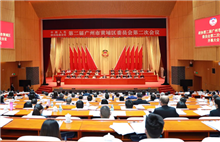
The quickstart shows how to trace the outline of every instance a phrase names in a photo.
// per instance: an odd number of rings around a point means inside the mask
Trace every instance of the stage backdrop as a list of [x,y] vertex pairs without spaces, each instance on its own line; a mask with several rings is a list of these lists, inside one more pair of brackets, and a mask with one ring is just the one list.
[[[121,53],[125,46],[130,47],[130,51],[131,50],[133,46],[139,49],[139,51],[142,46],[143,48],[143,69],[149,69],[158,73],[160,65],[161,57],[160,50],[159,41],[158,37],[152,37],[148,36],[150,37],[134,37],[112,38],[52,38],[51,41],[51,49],[50,56],[52,72],[55,73],[59,71],[59,68],[66,69],[70,69],[70,60],[69,47],[73,48],[74,46],[77,50],[77,47],[83,47],[83,48],[87,47],[88,48],[90,53],[94,60],[96,65],[102,72],[102,74],[109,74],[109,70],[115,67],[116,64],[121,54]],[[108,50],[109,56],[107,57],[103,57],[102,55],[102,51],[104,50]]]

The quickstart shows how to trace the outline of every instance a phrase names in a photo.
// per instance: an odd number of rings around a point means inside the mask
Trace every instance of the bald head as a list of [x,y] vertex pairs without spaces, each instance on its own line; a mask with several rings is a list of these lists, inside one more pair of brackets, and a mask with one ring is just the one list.
[[101,118],[109,118],[110,116],[110,108],[107,106],[102,106],[100,110],[100,114]]
[[66,100],[67,104],[70,104],[72,102],[72,98],[70,97],[69,96]]
[[167,105],[169,102],[169,97],[167,96],[161,96],[160,99],[161,105]]

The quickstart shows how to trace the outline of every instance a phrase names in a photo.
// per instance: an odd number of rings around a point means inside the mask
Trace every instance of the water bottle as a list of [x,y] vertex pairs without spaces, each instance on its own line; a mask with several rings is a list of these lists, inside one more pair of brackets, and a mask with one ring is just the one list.
[[212,106],[213,106],[213,102],[211,101],[211,97],[209,100],[209,105]]
[[114,95],[112,95],[112,101],[114,101]]
[[51,107],[53,107],[53,101],[51,101]]
[[10,111],[14,110],[13,109],[13,101],[10,101]]
[[59,110],[61,113],[62,111],[62,107],[60,103]]
[[111,111],[114,111],[114,107],[112,103],[111,107]]

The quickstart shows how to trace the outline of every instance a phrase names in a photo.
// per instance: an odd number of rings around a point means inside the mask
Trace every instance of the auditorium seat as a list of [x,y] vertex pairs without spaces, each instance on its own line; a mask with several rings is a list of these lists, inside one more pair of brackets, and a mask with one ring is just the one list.
[[219,142],[220,141],[220,137],[208,137],[206,138],[205,138],[201,141],[204,142]]
[[213,120],[217,119],[220,120],[220,117],[213,117],[209,116],[211,117],[200,117],[199,119],[203,120],[207,120],[212,119]]
[[[74,120],[78,119],[82,119],[79,117],[71,117],[71,120],[76,119]],[[56,117],[56,119],[63,119],[63,120],[67,118],[63,117]]]
[[175,138],[160,138],[152,139],[154,138],[150,139],[145,139],[138,141],[141,142],[185,142],[183,140]]
[[[104,140],[105,142],[104,137],[83,137],[79,139],[78,142],[104,142]],[[121,142],[123,141],[117,138],[113,138],[115,139],[111,142]]]
[[168,117],[163,120],[188,120],[188,118],[184,117]]
[[47,136],[22,136],[18,138],[17,141],[34,141],[32,140],[37,141],[61,141],[59,138]]

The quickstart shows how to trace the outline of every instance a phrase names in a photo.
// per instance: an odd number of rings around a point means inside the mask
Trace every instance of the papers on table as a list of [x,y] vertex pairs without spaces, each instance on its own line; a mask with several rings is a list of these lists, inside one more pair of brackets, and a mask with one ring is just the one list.
[[121,108],[121,110],[136,110],[138,109],[129,108],[129,109],[124,106],[120,106]]
[[132,123],[130,124],[136,134],[144,134],[145,132],[145,125],[142,121],[142,123]]
[[4,114],[5,113],[9,111],[7,110],[0,110],[0,115]]
[[0,128],[12,121],[13,119],[6,118],[2,117],[0,123]]
[[136,109],[146,109],[142,106],[144,105],[135,105]]
[[0,105],[0,108],[3,109],[6,107],[8,107],[8,105]]
[[149,115],[149,111],[144,111],[146,115]]
[[201,122],[212,128],[213,129],[220,131],[220,121],[203,121]]
[[87,109],[91,110],[95,110],[99,107],[97,106],[89,106],[89,108]]
[[209,115],[210,111],[211,110],[195,110],[194,112],[201,116],[208,115]]
[[15,110],[13,111],[9,111],[3,114],[6,115],[14,115],[19,112],[19,110]]
[[124,111],[111,111],[111,114],[114,116],[126,116],[126,112]]
[[45,116],[51,116],[52,115],[52,111],[47,110],[43,110],[42,115]]
[[207,105],[207,103],[205,102],[198,102],[199,105]]
[[134,133],[134,131],[130,126],[128,123],[112,123],[114,124],[109,127],[111,128],[116,132],[121,135],[124,135]]
[[90,110],[89,115],[100,117],[100,111],[91,111]]
[[186,114],[183,110],[179,109],[176,109],[177,113],[180,115],[186,115]]
[[201,106],[201,109],[210,109],[211,111],[212,107],[208,106]]

